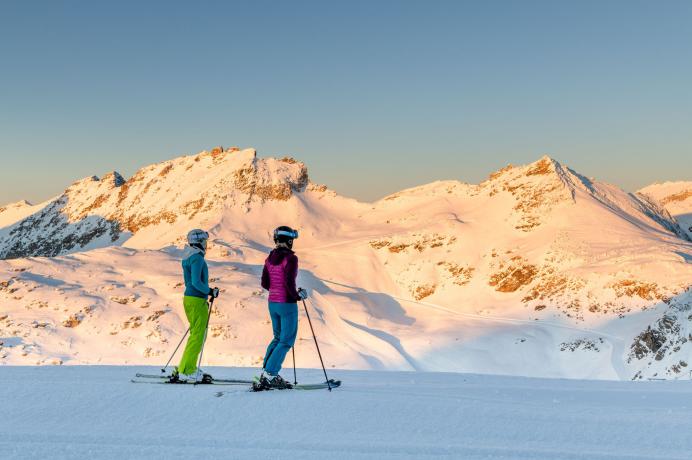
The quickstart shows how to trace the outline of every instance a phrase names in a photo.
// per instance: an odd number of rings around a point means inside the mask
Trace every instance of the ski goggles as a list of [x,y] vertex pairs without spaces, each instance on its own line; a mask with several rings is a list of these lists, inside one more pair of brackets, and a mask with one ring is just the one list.
[[293,239],[297,239],[299,235],[298,231],[288,232],[290,231],[281,230],[277,230],[274,235],[275,237],[280,236],[285,236],[289,237]]

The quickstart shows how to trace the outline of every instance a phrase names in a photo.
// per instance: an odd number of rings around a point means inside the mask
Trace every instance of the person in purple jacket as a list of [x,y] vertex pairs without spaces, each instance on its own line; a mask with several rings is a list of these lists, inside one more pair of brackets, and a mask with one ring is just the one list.
[[260,387],[265,388],[285,389],[292,388],[291,384],[283,379],[279,374],[286,355],[293,346],[297,335],[298,317],[297,301],[307,298],[306,290],[296,288],[296,279],[298,272],[298,259],[292,249],[294,240],[298,238],[298,232],[287,226],[280,226],[274,232],[274,241],[276,245],[265,261],[261,282],[263,288],[269,290],[269,309],[273,330],[273,339],[267,349],[264,360],[263,370],[258,383]]

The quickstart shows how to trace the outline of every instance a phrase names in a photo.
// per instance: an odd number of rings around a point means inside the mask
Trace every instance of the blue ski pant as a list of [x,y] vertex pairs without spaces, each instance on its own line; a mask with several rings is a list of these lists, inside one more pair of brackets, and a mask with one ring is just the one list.
[[267,373],[273,375],[278,375],[286,355],[294,345],[297,334],[298,320],[298,308],[297,303],[283,303],[269,302],[269,311],[272,323],[273,333],[273,339],[267,349],[264,360],[264,368]]

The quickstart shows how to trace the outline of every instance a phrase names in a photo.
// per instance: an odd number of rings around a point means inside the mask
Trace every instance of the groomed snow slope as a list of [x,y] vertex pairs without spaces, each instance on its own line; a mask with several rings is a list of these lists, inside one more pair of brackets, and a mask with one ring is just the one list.
[[[691,387],[688,382],[613,382],[550,380],[481,375],[332,371],[332,376],[344,380],[343,387],[333,391],[249,393],[242,387],[220,386],[167,386],[129,383],[129,378],[137,371],[158,372],[154,368],[73,366],[67,367],[3,367],[0,376],[4,407],[0,419],[0,457],[4,459],[140,459],[243,458],[330,459],[549,459],[689,459],[692,446]],[[217,368],[215,376],[249,377],[251,369]],[[299,381],[318,381],[321,371],[299,369]]]

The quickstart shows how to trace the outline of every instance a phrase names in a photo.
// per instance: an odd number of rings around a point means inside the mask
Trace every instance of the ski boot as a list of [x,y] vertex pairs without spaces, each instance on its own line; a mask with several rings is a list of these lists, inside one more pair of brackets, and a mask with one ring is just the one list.
[[169,383],[186,383],[183,381],[181,381],[179,372],[177,367],[175,367],[168,380]]
[[292,384],[286,381],[279,375],[273,376],[269,374],[266,375],[262,374],[259,379],[255,379],[253,383],[253,391],[277,390],[288,389],[294,388]]
[[170,383],[186,384],[184,383],[201,384],[213,384],[213,378],[210,374],[204,373],[201,369],[193,373],[187,375],[183,374],[179,374],[179,372],[176,367],[173,372],[169,378]]
[[270,387],[273,389],[291,389],[293,388],[293,384],[289,383],[290,382],[284,380],[280,375],[276,375],[271,379],[269,381]]
[[199,369],[193,373],[189,374],[188,376],[184,376],[186,379],[187,383],[200,384],[213,384],[213,378],[210,374],[206,373],[201,369]]
[[201,378],[195,383],[202,384],[212,384],[213,382],[213,377],[209,374],[205,373],[201,373]]

